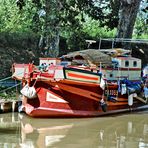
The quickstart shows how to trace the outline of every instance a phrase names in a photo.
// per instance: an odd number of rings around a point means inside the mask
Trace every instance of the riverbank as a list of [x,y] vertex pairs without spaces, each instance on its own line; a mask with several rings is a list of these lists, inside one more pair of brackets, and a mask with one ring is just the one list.
[[4,99],[0,99],[0,113],[16,112],[20,111],[19,110],[19,107],[21,103],[21,101],[13,100],[8,101],[7,99],[7,101]]

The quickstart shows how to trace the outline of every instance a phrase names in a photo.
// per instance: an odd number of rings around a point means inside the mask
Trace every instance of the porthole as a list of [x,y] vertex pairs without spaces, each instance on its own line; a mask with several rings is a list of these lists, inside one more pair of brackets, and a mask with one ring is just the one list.
[[133,63],[133,67],[137,67],[137,61],[134,61]]
[[125,67],[129,67],[129,61],[125,61]]
[[113,77],[113,74],[110,74],[110,77]]

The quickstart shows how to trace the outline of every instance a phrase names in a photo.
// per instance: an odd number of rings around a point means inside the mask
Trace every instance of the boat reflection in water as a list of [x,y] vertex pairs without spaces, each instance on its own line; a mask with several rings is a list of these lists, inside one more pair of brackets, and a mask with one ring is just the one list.
[[74,119],[34,119],[26,117],[21,119],[21,123],[22,131],[21,133],[22,141],[21,145],[28,147],[26,148],[32,147],[39,147],[43,148],[47,147],[66,148],[79,148],[83,147],[88,148],[92,147],[93,148],[97,147],[100,148],[104,147],[107,148],[135,148],[139,147],[140,148],[144,148],[148,147],[148,121],[147,114],[132,114],[128,115],[121,116],[115,117],[96,118]]
[[58,120],[50,119],[52,120],[46,119],[39,119],[35,120],[35,119],[32,120],[25,116],[25,120],[23,117],[21,124],[21,134],[22,142],[20,145],[23,147],[28,147],[26,148],[32,147],[30,148],[35,147],[44,148],[52,145],[61,141],[67,136],[69,129],[71,129],[73,127],[73,123],[72,121],[67,123],[67,122],[62,121],[62,119]]
[[54,148],[83,148],[81,147],[90,148],[148,148],[148,122],[147,113],[141,112],[143,113],[138,113],[125,115],[121,115],[109,117],[93,118],[85,118],[55,119],[49,119],[31,118],[23,114],[1,114],[0,121],[0,147],[3,148],[34,148],[45,148],[49,147]]

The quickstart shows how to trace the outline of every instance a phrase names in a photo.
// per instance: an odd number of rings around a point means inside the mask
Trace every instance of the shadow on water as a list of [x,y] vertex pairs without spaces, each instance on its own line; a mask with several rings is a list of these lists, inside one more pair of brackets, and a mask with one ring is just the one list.
[[83,148],[81,147],[90,148],[148,148],[148,110],[143,112],[134,113],[128,114],[109,117],[93,118],[83,118],[75,119],[77,118],[65,119],[47,119],[31,118],[23,114],[14,113],[2,114],[0,116],[0,147],[10,147],[33,148],[44,148],[48,147],[59,148]]

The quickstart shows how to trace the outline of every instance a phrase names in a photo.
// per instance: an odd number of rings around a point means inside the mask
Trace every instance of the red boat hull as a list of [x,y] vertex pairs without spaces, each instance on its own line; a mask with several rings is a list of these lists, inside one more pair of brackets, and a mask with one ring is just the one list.
[[[142,106],[146,105],[140,101],[136,99],[133,100],[133,105],[129,106],[128,103],[128,99],[126,95],[118,95],[118,96],[117,100],[112,100],[108,101],[106,96],[104,96],[105,104],[107,106],[101,106],[100,102],[102,98],[103,94],[103,91],[98,84],[69,80],[63,79],[65,80],[55,81],[37,81],[35,85],[38,97],[33,99],[27,99],[27,103],[23,105],[25,106],[25,111],[29,116],[36,117],[65,117],[63,118],[70,117],[94,117],[113,114],[118,113],[124,112],[128,112],[132,110],[137,110],[141,109]],[[117,85],[113,84],[109,84],[111,85],[108,85],[109,93],[111,93],[116,96],[117,90]]]

